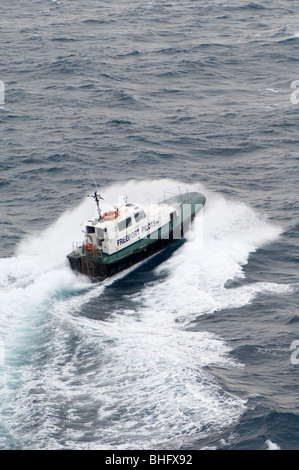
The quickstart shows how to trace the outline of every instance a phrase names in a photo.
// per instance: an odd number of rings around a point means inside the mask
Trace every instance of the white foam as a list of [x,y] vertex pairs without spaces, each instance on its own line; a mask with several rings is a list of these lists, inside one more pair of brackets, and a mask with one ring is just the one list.
[[[28,345],[38,339],[41,330],[35,326],[42,319],[44,344],[49,356],[41,369],[30,366],[21,368],[19,380],[22,385],[17,403],[16,423],[31,419],[26,414],[32,407],[30,390],[41,388],[40,408],[44,422],[35,432],[36,446],[60,449],[63,445],[51,437],[51,431],[59,426],[59,418],[54,411],[60,405],[67,413],[68,430],[64,440],[70,448],[132,448],[176,448],[214,432],[236,421],[246,408],[246,402],[224,391],[206,368],[216,364],[225,367],[243,367],[231,358],[229,348],[223,340],[210,333],[189,330],[190,323],[198,316],[226,308],[234,308],[246,305],[261,293],[273,295],[288,292],[289,286],[263,282],[247,284],[227,289],[226,284],[229,279],[244,279],[243,267],[248,261],[250,254],[264,244],[276,240],[281,230],[259,216],[248,205],[227,200],[194,184],[193,189],[202,190],[208,198],[203,217],[203,237],[196,237],[193,231],[188,234],[186,243],[156,270],[166,276],[135,294],[136,308],[129,309],[119,306],[117,311],[111,311],[107,320],[93,320],[80,315],[82,305],[101,296],[107,286],[114,282],[114,277],[102,284],[92,284],[82,276],[76,276],[68,267],[65,256],[70,250],[72,241],[82,237],[79,222],[94,213],[93,201],[87,199],[73,211],[67,212],[54,224],[34,239],[24,239],[14,258],[1,260],[2,310],[0,314],[4,321],[1,332],[13,351],[14,342],[28,350]],[[109,187],[103,194],[106,204],[113,203],[119,194],[127,194],[130,200],[139,202],[157,197],[165,189],[175,186],[179,183],[167,180],[133,182]],[[84,441],[85,429],[92,429],[93,441]],[[32,440],[22,429],[19,438]],[[67,431],[59,429],[60,435]]]
[[77,292],[88,289],[92,283],[85,277],[76,275],[69,269],[66,254],[71,250],[73,237],[81,237],[80,219],[85,214],[89,207],[89,201],[85,201],[72,211],[67,211],[51,226],[43,232],[24,239],[18,247],[16,255],[10,258],[0,259],[0,283],[1,293],[0,316],[1,320],[0,339],[6,343],[6,347],[12,342],[17,342],[19,337],[17,332],[26,331],[26,324],[32,320],[44,315],[48,308],[49,303],[58,296],[63,294]]
[[266,439],[267,450],[280,450],[280,447],[276,444],[272,442],[272,441],[268,439],[267,441]]
[[197,315],[204,314],[227,308],[239,307],[250,303],[258,293],[282,293],[289,292],[290,288],[288,285],[280,285],[275,283],[259,282],[234,288],[225,288],[228,280],[244,279],[244,272],[243,267],[247,264],[250,254],[263,245],[276,239],[281,234],[281,229],[262,219],[249,207],[241,203],[229,202],[223,198],[217,196],[212,199],[204,210],[203,223],[203,242],[199,244],[197,240],[192,240],[192,234],[186,238],[190,240],[176,253],[160,267],[157,271],[166,271],[168,275],[164,282],[144,292],[144,302],[149,304],[151,308],[162,305],[164,309],[170,310],[179,318],[189,321]]
[[280,93],[280,90],[278,90],[271,88],[267,88],[266,90],[273,93]]

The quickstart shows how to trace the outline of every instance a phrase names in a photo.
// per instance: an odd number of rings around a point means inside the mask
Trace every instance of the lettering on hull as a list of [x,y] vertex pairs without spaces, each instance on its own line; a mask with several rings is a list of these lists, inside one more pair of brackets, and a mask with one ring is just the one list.
[[132,231],[133,232],[128,233],[124,236],[117,239],[116,243],[117,247],[119,247],[127,243],[140,237],[141,234],[142,238],[144,235],[148,233],[154,228],[159,225],[159,220],[155,219],[142,226],[141,229],[137,229]]

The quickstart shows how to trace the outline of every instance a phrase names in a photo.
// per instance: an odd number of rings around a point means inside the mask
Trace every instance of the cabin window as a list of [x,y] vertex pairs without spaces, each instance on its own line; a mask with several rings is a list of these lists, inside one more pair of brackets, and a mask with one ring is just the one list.
[[90,226],[86,226],[86,233],[90,234],[91,233],[95,233],[95,227]]
[[131,217],[129,217],[124,220],[118,223],[118,230],[121,231],[132,225],[132,222]]
[[137,222],[138,222],[146,217],[146,215],[144,211],[142,210],[138,212],[137,211],[134,215],[136,223]]

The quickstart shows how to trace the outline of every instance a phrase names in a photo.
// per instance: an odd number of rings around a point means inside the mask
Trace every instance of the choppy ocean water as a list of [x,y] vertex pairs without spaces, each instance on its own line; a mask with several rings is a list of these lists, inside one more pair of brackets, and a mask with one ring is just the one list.
[[[36,0],[31,2],[2,0],[0,8],[2,102],[0,109],[1,140],[0,323],[0,449],[299,449],[298,349],[298,105],[292,82],[298,79],[299,27],[296,18],[297,2],[261,2],[138,1]],[[162,195],[164,190],[179,184],[202,191],[208,197],[203,216],[203,240],[199,246],[191,231],[176,250],[169,249],[136,268],[98,285],[71,272],[66,259],[74,240],[82,239],[81,221],[94,212],[93,202],[84,196],[94,189],[94,180],[108,203],[122,193],[139,202]]]

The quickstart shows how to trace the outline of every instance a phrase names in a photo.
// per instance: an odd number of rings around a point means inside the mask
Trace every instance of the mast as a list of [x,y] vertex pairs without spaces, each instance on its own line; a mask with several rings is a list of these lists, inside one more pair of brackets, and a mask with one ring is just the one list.
[[98,216],[99,214],[99,219],[101,219],[101,211],[99,201],[104,199],[97,193],[97,190],[96,190],[93,195],[88,195],[88,197],[93,197],[95,200],[97,206]]

